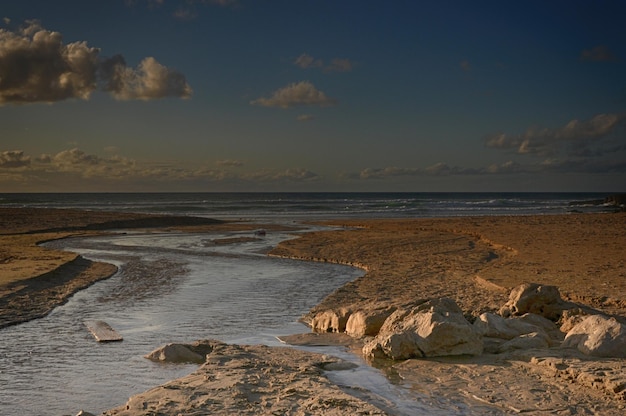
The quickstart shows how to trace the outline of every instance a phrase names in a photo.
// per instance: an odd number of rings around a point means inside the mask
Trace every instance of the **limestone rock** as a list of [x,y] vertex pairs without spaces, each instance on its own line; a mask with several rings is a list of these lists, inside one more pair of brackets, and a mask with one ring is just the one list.
[[537,331],[538,327],[529,323],[516,319],[504,318],[498,315],[490,313],[483,313],[478,318],[473,325],[476,330],[480,335],[495,338],[510,340],[524,334],[532,333]]
[[205,356],[191,350],[189,345],[183,344],[170,343],[155,350],[144,357],[153,361],[173,363],[184,363],[186,362],[202,364],[205,360]]
[[314,316],[311,322],[311,327],[314,332],[344,332],[346,329],[346,324],[351,313],[348,309],[344,308],[337,310],[328,310],[321,312]]
[[626,325],[619,323],[615,318],[598,315],[592,315],[587,317],[571,329],[567,334],[563,343],[563,347],[574,347],[585,354],[594,356],[603,357],[626,358]]
[[485,337],[493,339],[513,340],[529,334],[535,333],[543,339],[547,340],[549,346],[559,345],[563,338],[563,334],[555,323],[541,316],[534,314],[526,314],[520,317],[505,318],[491,313],[482,313],[473,324],[478,333]]
[[547,334],[543,332],[533,332],[531,333],[523,334],[504,343],[499,346],[497,352],[502,353],[517,349],[531,349],[548,348],[550,345],[550,340]]
[[480,355],[483,350],[482,338],[464,317],[462,311],[453,300],[446,298],[430,300],[410,310],[399,309],[389,316],[383,325],[378,335],[364,346],[363,353],[370,357],[386,357],[398,360],[416,357],[429,357],[453,355]]
[[523,315],[527,313],[532,313],[540,315],[553,321],[557,321],[561,316],[563,310],[573,305],[562,300],[557,286],[543,285],[535,283],[525,283],[513,289],[510,294],[508,302],[499,310],[500,315],[506,317]]
[[397,309],[393,307],[389,307],[371,310],[361,310],[351,314],[347,321],[345,330],[348,335],[358,338],[365,336],[376,336],[387,318]]

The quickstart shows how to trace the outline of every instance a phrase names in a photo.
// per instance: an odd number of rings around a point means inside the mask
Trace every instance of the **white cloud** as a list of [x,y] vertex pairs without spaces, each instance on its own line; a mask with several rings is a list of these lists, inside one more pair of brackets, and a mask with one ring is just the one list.
[[159,63],[152,57],[148,57],[142,60],[137,69],[127,67],[122,57],[118,56],[104,62],[102,72],[107,80],[105,90],[111,92],[116,99],[123,100],[149,100],[173,96],[183,98],[190,98],[192,91],[185,78],[181,73],[167,68]]
[[261,98],[249,102],[254,105],[258,105],[266,107],[277,107],[285,109],[296,106],[331,106],[337,103],[335,99],[327,97],[325,93],[317,89],[308,81],[302,81],[297,83],[293,83],[274,92],[270,98]]
[[151,57],[143,59],[137,69],[127,67],[121,55],[104,61],[99,57],[100,49],[88,46],[84,41],[64,44],[60,33],[46,30],[37,21],[28,21],[23,27],[15,31],[0,29],[0,104],[13,104],[43,102],[51,103],[68,99],[89,99],[91,94],[101,85],[117,99],[134,99],[147,100],[168,97],[188,98],[191,94],[191,89],[183,75],[164,66]]

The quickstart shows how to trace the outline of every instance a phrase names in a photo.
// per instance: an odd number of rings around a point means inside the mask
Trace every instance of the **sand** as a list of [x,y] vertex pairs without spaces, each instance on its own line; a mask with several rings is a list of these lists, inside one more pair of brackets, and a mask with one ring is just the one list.
[[[525,281],[559,286],[563,298],[626,318],[626,213],[537,216],[391,220],[352,220],[326,221],[334,230],[308,233],[280,244],[270,255],[355,265],[366,270],[366,274],[329,295],[302,320],[308,322],[316,312],[339,307],[400,304],[411,300],[446,296],[455,299],[470,321],[483,311],[495,311],[506,302],[510,289]],[[626,402],[626,360],[590,358],[576,352],[549,349],[470,357],[371,362],[394,380],[423,395],[424,401],[453,403],[473,414],[624,414]],[[272,348],[261,346],[227,346],[215,341],[216,351],[197,372],[131,398],[128,403],[110,411],[109,415],[172,414],[374,414],[393,413],[393,406],[385,407],[362,392],[344,391],[326,380],[324,367],[335,359],[288,348]],[[62,216],[51,210],[0,210],[0,326],[41,316],[74,291],[108,275],[114,270],[82,258],[34,246],[35,242],[80,233],[102,232],[108,228],[157,227],[201,230],[234,227],[258,227],[252,224],[192,224],[161,218],[129,214],[67,212]],[[304,336],[290,340],[295,344],[344,342]],[[60,279],[59,268],[70,268],[65,279]]]

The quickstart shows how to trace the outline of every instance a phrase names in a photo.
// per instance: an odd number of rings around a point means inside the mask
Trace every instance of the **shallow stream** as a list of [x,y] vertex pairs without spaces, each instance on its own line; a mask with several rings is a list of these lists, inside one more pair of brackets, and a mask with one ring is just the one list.
[[[270,247],[291,236],[275,233],[254,239],[251,233],[213,234],[132,233],[119,235],[69,239],[52,242],[47,246],[78,252],[87,258],[111,262],[119,266],[119,272],[111,278],[97,283],[73,296],[68,303],[57,308],[47,317],[0,330],[0,415],[75,415],[81,408],[95,414],[125,403],[128,397],[193,371],[197,365],[156,364],[142,357],[150,351],[168,342],[190,342],[200,339],[212,338],[235,343],[279,345],[276,336],[309,331],[296,320],[333,290],[361,275],[363,271],[349,267],[273,258],[265,256]],[[343,357],[359,364],[357,369],[329,374],[335,382],[396,414],[446,414],[445,409],[426,406],[409,390],[390,383],[380,372],[366,365],[358,358],[336,347],[308,349]],[[120,343],[97,343],[83,324],[89,320],[105,320],[125,338]]]

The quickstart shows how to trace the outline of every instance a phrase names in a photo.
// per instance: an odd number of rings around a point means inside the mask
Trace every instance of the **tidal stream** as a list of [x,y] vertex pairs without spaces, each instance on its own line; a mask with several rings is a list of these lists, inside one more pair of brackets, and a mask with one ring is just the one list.
[[[281,345],[276,336],[310,331],[296,320],[333,290],[361,275],[362,271],[351,267],[266,257],[267,250],[282,240],[293,237],[275,232],[255,239],[250,233],[208,234],[156,233],[127,233],[116,235],[68,239],[51,242],[46,246],[77,252],[90,259],[111,262],[119,267],[118,273],[78,293],[46,317],[0,330],[0,414],[5,416],[30,415],[74,415],[81,409],[96,413],[124,404],[130,396],[192,372],[197,365],[154,363],[142,357],[150,351],[168,342],[188,342],[211,338],[233,343]],[[340,356],[360,364],[357,369],[330,374],[331,379],[396,414],[445,414],[445,410],[419,404],[406,389],[392,384],[377,370],[366,365],[358,358],[336,347],[307,349]],[[83,324],[89,320],[105,320],[125,338],[120,343],[97,343]]]

